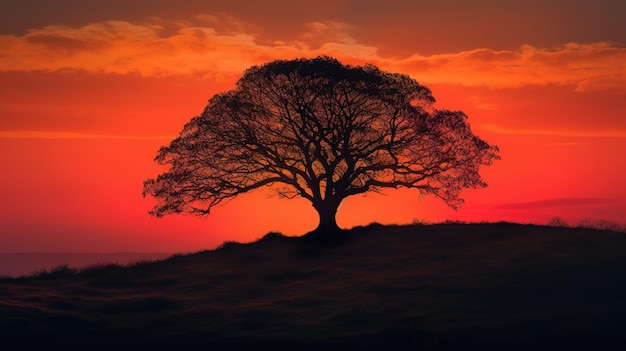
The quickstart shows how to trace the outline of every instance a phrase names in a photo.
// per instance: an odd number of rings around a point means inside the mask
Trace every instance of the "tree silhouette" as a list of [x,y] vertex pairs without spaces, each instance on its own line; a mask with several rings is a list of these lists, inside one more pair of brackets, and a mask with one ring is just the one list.
[[481,165],[488,165],[499,158],[497,147],[490,145],[473,134],[463,112],[434,109],[431,91],[406,75],[385,72],[372,65],[349,66],[327,56],[311,59],[279,60],[249,68],[238,82],[236,89],[212,96],[202,114],[191,119],[179,135],[169,146],[161,148],[156,157],[158,163],[171,166],[168,171],[144,183],[144,196],[150,195],[158,200],[151,214],[158,216],[177,213],[207,215],[213,206],[260,187],[269,187],[285,198],[302,197],[310,201],[320,217],[318,232],[328,233],[338,229],[335,218],[338,207],[345,197],[388,188],[416,188],[423,194],[434,194],[455,209],[464,201],[459,196],[462,189],[487,186],[478,172]]

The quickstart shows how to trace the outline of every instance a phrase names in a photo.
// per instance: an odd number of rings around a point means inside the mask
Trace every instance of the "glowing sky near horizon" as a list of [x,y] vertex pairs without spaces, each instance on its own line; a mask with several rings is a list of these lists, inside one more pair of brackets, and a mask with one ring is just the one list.
[[0,155],[3,165],[0,175],[0,252],[100,252],[133,251],[185,252],[212,248],[226,240],[251,241],[272,230],[298,236],[316,227],[316,213],[305,200],[279,200],[262,191],[245,195],[215,209],[208,218],[173,216],[159,219],[148,216],[153,200],[141,198],[142,182],[164,170],[152,161],[159,147],[167,144],[190,118],[200,113],[211,95],[231,88],[247,67],[277,59],[330,55],[347,64],[372,63],[387,71],[405,73],[432,89],[438,107],[465,111],[475,133],[501,149],[502,160],[481,170],[489,188],[464,191],[465,204],[457,213],[433,197],[420,198],[416,192],[402,190],[345,199],[338,216],[339,225],[347,228],[376,222],[404,224],[417,220],[432,222],[448,220],[544,223],[557,216],[574,225],[586,218],[626,223],[626,168],[623,160],[626,147],[626,23],[622,18],[626,3],[614,1],[301,1],[125,1],[25,0],[0,3]]

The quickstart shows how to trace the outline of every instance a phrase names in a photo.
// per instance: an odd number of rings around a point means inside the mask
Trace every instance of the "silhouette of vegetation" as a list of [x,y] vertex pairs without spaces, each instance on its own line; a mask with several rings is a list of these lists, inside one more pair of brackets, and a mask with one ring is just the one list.
[[335,218],[340,203],[347,197],[372,191],[378,192],[385,188],[417,188],[421,194],[433,194],[455,209],[464,201],[458,196],[463,188],[477,188],[487,186],[479,174],[479,167],[499,158],[498,148],[489,144],[472,133],[465,114],[460,111],[440,110],[433,107],[434,99],[429,89],[406,75],[381,71],[373,65],[357,66],[344,65],[332,58],[320,57],[312,59],[280,60],[249,68],[238,82],[236,89],[212,96],[202,114],[193,118],[184,127],[179,137],[158,152],[156,161],[171,168],[156,178],[145,181],[143,193],[159,200],[150,214],[158,216],[181,213],[207,216],[212,207],[246,192],[268,186],[283,198],[301,197],[310,201],[319,215],[318,233],[332,233],[338,230]]
[[62,264],[54,267],[50,270],[41,270],[33,273],[33,276],[43,278],[52,278],[50,279],[56,278],[72,276],[77,274],[79,272],[75,269],[71,268],[66,264]]
[[547,224],[548,226],[557,227],[561,227],[565,228],[569,227],[568,223],[563,219],[560,217],[553,217]]
[[[626,232],[626,225],[622,225],[618,223],[604,219],[600,219],[584,218],[576,227],[580,228],[601,230],[605,230],[617,232]],[[573,228],[566,221],[559,217],[554,217],[549,221],[547,225],[552,227]]]

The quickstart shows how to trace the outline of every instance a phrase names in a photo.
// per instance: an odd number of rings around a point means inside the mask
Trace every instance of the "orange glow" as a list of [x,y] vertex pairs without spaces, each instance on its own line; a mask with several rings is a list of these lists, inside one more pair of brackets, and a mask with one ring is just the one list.
[[[0,35],[0,45],[7,51],[0,59],[0,71],[44,71],[77,70],[99,73],[136,74],[146,77],[180,75],[233,81],[248,67],[278,58],[284,59],[330,55],[349,63],[371,63],[390,71],[406,73],[430,83],[449,83],[468,86],[486,86],[496,88],[552,84],[575,86],[575,90],[618,89],[623,91],[626,81],[626,72],[623,64],[626,60],[626,48],[607,42],[599,42],[588,44],[570,43],[547,49],[524,45],[516,50],[496,50],[485,48],[426,56],[415,54],[402,59],[381,57],[377,48],[357,41],[350,33],[351,25],[338,22],[312,22],[305,25],[298,41],[289,42],[275,41],[270,44],[259,44],[254,35],[243,30],[231,31],[225,34],[219,32],[221,24],[217,18],[198,16],[199,21],[185,23],[156,20],[152,23],[138,24],[121,21],[110,21],[94,23],[80,27],[48,26],[31,30],[22,36]],[[160,35],[166,28],[174,32],[169,35]]]
[[252,241],[273,230],[296,236],[316,228],[316,213],[305,200],[279,200],[264,190],[248,194],[218,208],[206,219],[182,216],[155,219],[146,214],[153,202],[141,197],[142,182],[163,170],[152,161],[159,147],[167,144],[191,117],[201,112],[210,96],[232,88],[246,67],[272,60],[329,55],[351,64],[372,63],[385,70],[406,73],[432,89],[439,108],[465,111],[476,134],[501,148],[502,160],[482,170],[489,188],[463,192],[467,204],[455,213],[436,198],[421,198],[417,192],[401,190],[346,199],[339,209],[338,224],[347,228],[377,221],[385,224],[443,220],[545,222],[558,215],[573,225],[588,217],[626,223],[626,168],[621,164],[626,146],[626,47],[606,40],[571,42],[545,47],[529,43],[513,48],[465,47],[446,53],[391,55],[387,52],[407,52],[407,48],[392,49],[398,39],[390,40],[383,49],[359,34],[365,29],[342,20],[319,19],[299,23],[287,39],[268,27],[264,31],[237,17],[205,14],[179,19],[151,17],[141,21],[106,20],[77,25],[48,24],[27,29],[24,33],[0,34],[0,158],[4,164],[0,177],[0,225],[0,252],[59,251],[89,252],[136,251],[184,252],[212,248],[226,240]]

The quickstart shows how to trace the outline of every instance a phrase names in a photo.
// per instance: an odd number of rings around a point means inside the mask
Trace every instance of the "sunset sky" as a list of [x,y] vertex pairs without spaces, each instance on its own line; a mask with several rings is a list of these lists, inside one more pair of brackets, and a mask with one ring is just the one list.
[[502,160],[481,170],[488,188],[463,191],[465,205],[456,212],[434,197],[420,197],[416,191],[397,190],[346,199],[339,210],[338,224],[345,228],[376,222],[406,224],[416,220],[434,222],[449,220],[533,223],[544,224],[557,216],[574,226],[587,217],[626,224],[626,85],[626,1],[605,0],[449,1],[352,0],[308,1],[80,0],[1,0],[0,5],[0,235],[0,252],[186,252],[212,248],[227,240],[252,241],[273,230],[296,236],[316,228],[316,213],[306,200],[280,200],[263,191],[250,193],[213,210],[209,217],[171,216],[159,219],[148,216],[155,200],[141,197],[143,181],[165,170],[153,161],[159,147],[170,143],[190,118],[202,112],[210,96],[232,88],[246,68],[273,60],[330,55],[347,64],[373,63],[385,71],[405,73],[432,89],[437,107],[465,111],[475,134],[500,148]]

